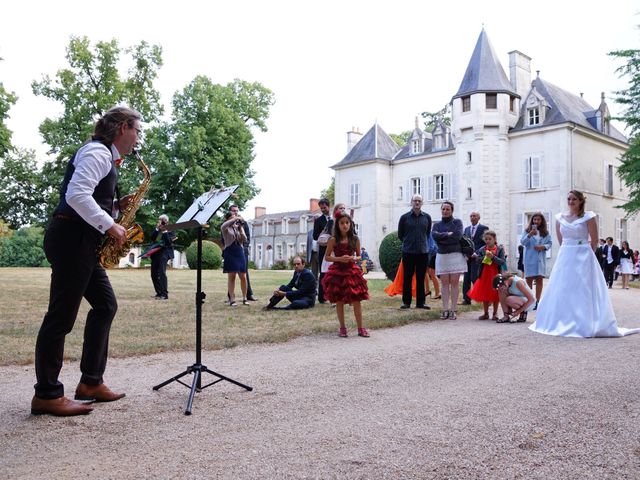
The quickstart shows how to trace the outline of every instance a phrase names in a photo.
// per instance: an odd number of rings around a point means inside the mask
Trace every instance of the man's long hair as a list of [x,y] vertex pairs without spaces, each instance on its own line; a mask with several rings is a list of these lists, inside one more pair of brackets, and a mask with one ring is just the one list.
[[112,144],[119,132],[121,125],[125,124],[131,128],[136,120],[141,121],[141,115],[136,111],[127,107],[121,106],[112,108],[103,115],[96,123],[92,137],[93,140],[97,140],[107,144]]

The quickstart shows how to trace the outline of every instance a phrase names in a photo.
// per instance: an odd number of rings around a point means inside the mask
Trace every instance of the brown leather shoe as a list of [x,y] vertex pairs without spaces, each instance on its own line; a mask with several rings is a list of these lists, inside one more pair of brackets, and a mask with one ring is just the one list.
[[75,400],[92,400],[96,402],[109,402],[118,400],[125,397],[125,393],[116,393],[110,390],[104,383],[99,385],[88,385],[83,383],[79,383],[76,390],[75,395]]
[[72,400],[64,396],[54,399],[42,399],[34,396],[31,403],[31,413],[35,415],[48,414],[56,416],[70,416],[89,414],[93,409],[89,404]]

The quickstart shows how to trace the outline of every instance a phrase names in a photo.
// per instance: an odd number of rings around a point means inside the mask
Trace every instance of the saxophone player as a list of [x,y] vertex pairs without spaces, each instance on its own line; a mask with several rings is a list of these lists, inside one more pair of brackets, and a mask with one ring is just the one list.
[[[95,125],[92,138],[78,149],[68,163],[61,189],[60,199],[46,232],[43,246],[52,270],[49,304],[36,340],[35,359],[36,380],[35,393],[31,405],[31,414],[48,414],[62,416],[87,414],[92,411],[91,402],[110,402],[124,397],[125,393],[115,393],[104,384],[103,377],[107,361],[109,330],[117,309],[117,302],[107,274],[98,261],[97,250],[106,234],[113,237],[119,246],[126,242],[126,229],[114,221],[114,216],[129,204],[130,196],[118,199],[116,186],[121,155],[130,154],[138,141],[141,130],[141,115],[128,107],[114,107],[104,114]],[[62,366],[65,336],[72,330],[83,296],[91,306],[86,322],[80,368],[81,376],[73,400],[64,396],[64,388],[58,377]]]

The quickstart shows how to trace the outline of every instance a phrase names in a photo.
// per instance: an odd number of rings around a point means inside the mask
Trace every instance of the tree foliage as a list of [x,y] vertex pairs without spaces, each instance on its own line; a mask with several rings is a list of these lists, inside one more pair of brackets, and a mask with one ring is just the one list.
[[0,158],[2,158],[12,149],[11,139],[12,133],[5,124],[6,119],[9,118],[8,112],[18,99],[13,93],[6,90],[2,82],[0,82]]
[[451,124],[451,118],[449,108],[449,103],[440,110],[436,112],[430,112],[426,111],[421,113],[422,118],[425,119],[424,123],[424,127],[425,131],[429,132],[433,131],[438,121],[443,123],[448,126],[452,125]]
[[[117,104],[126,104],[140,112],[145,122],[154,123],[162,112],[159,92],[154,89],[153,83],[162,64],[161,47],[144,42],[123,51],[128,55],[131,66],[124,78],[120,75],[118,64],[121,60],[121,49],[116,40],[97,42],[94,48],[87,37],[72,37],[67,48],[66,56],[69,66],[58,71],[54,79],[45,74],[41,81],[33,81],[32,86],[33,93],[60,103],[64,110],[58,118],[47,118],[40,124],[40,132],[49,148],[49,153],[55,155],[55,159],[45,162],[41,174],[47,184],[57,186],[50,191],[46,201],[49,211],[58,203],[58,187],[62,180],[67,161],[79,146],[90,137],[98,117]],[[123,168],[125,183],[133,184],[139,177],[135,167]]]
[[320,194],[320,198],[325,198],[329,200],[331,206],[335,204],[335,176],[333,176],[330,184],[326,189],[322,190]]
[[49,266],[42,247],[44,235],[42,227],[26,227],[15,232],[10,236],[0,237],[0,267],[32,267]]
[[399,147],[403,147],[408,141],[412,133],[411,129],[397,134],[393,133],[389,134],[389,135]]
[[[215,84],[208,77],[198,76],[186,87],[173,96],[171,121],[158,127],[148,134],[147,152],[153,160],[153,179],[148,196],[153,216],[165,213],[174,218],[179,217],[198,196],[214,187],[239,185],[234,202],[242,209],[247,201],[254,197],[259,191],[253,181],[254,171],[250,168],[254,155],[254,140],[251,128],[267,131],[266,121],[273,98],[272,92],[260,84],[236,80],[226,85]],[[182,242],[190,240],[192,235],[182,236]],[[219,227],[219,219],[214,219],[214,226]]]
[[44,216],[44,198],[46,194],[47,188],[43,183],[36,164],[35,154],[32,150],[17,149],[6,155],[0,164],[0,176],[3,180],[0,184],[0,218],[14,229],[33,224]]
[[620,176],[630,190],[630,200],[621,206],[629,216],[640,211],[640,50],[634,49],[612,51],[608,54],[622,60],[626,63],[615,71],[622,77],[628,77],[629,85],[627,89],[616,92],[615,102],[624,106],[623,115],[615,118],[626,123],[630,131],[629,149],[621,156],[622,163],[618,171]]

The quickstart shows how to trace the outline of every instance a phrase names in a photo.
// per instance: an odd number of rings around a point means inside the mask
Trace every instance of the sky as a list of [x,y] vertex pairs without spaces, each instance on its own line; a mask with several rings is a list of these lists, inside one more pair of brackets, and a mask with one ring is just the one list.
[[87,36],[93,43],[117,39],[122,48],[144,41],[162,46],[164,63],[156,83],[168,115],[173,94],[186,86],[196,75],[205,75],[222,85],[236,78],[259,82],[274,92],[276,103],[271,109],[267,133],[255,132],[254,180],[261,191],[244,209],[244,218],[253,218],[255,206],[265,207],[271,213],[305,209],[331,183],[332,169],[347,153],[347,132],[356,126],[363,134],[377,122],[389,134],[413,129],[417,114],[441,109],[457,91],[480,32],[484,28],[508,76],[508,52],[516,49],[531,57],[532,77],[538,69],[542,78],[584,98],[596,108],[604,91],[613,116],[621,112],[613,101],[614,93],[628,84],[614,72],[621,62],[606,55],[614,49],[640,48],[640,2],[628,0],[601,2],[569,2],[542,0],[531,2],[459,0],[454,2],[330,0],[320,2],[261,0],[159,2],[114,0],[101,4],[73,0],[45,1],[23,0],[2,5],[0,15],[0,82],[19,97],[7,120],[16,147],[35,149],[41,158],[47,152],[37,128],[44,118],[57,116],[63,108],[57,103],[32,94],[31,83],[68,66],[64,55],[71,36]]

